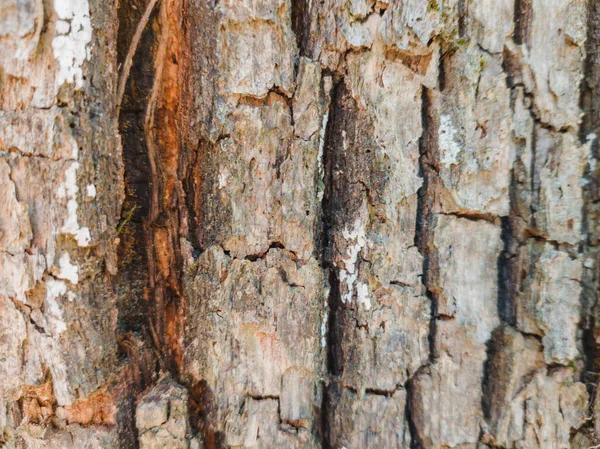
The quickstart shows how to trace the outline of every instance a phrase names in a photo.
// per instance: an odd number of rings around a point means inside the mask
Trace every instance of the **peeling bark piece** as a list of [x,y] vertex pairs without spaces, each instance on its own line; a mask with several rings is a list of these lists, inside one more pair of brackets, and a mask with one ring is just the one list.
[[365,395],[360,395],[345,389],[341,393],[341,397],[332,405],[335,409],[334,416],[334,427],[335,431],[331,438],[332,447],[345,447],[349,449],[372,449],[407,448],[411,446],[411,439],[409,425],[405,415],[406,407],[406,393],[403,389],[386,394],[369,393]]
[[240,409],[241,415],[237,411],[231,410],[231,416],[236,416],[234,423],[231,417],[227,424],[226,443],[229,447],[252,448],[286,448],[295,449],[317,447],[311,436],[307,431],[279,424],[278,403],[277,399],[269,398],[259,399],[247,398]]
[[78,152],[77,144],[74,140],[67,122],[59,107],[53,107],[49,109],[20,111],[0,110],[0,121],[5,124],[0,130],[0,151],[13,152],[31,157],[41,156],[55,160],[68,159],[76,159]]
[[[369,296],[379,285],[386,286],[393,282],[410,286],[418,286],[422,265],[422,258],[414,244],[417,208],[417,192],[423,182],[418,173],[419,156],[418,141],[422,131],[420,120],[420,79],[400,63],[387,61],[375,54],[368,53],[350,59],[349,91],[339,93],[336,136],[329,142],[332,161],[333,189],[329,206],[338,213],[337,208],[344,211],[344,216],[335,217],[335,231],[333,237],[339,255],[334,264],[341,268],[342,299],[346,302],[356,296],[360,265],[359,260],[370,261],[369,275],[360,281],[369,286]],[[404,120],[396,120],[398,107],[403,113]]]
[[293,99],[292,110],[294,121],[294,138],[288,153],[281,163],[280,168],[281,191],[279,197],[281,208],[281,224],[277,232],[284,247],[294,251],[301,260],[306,261],[315,254],[315,244],[318,240],[318,232],[315,223],[320,214],[324,187],[323,151],[326,128],[329,117],[329,100],[332,83],[331,77],[323,75],[319,64],[302,57],[299,62],[296,91]]
[[243,2],[236,6],[234,2],[224,2],[221,6],[224,17],[223,25],[220,32],[222,41],[223,55],[221,68],[225,81],[225,93],[230,94],[248,95],[260,98],[265,97],[272,88],[279,88],[289,96],[293,92],[294,69],[293,59],[297,52],[295,38],[291,29],[291,22],[289,0],[271,0],[255,5],[249,2]]
[[473,41],[444,60],[444,89],[441,94],[438,136],[439,160],[440,167],[439,174],[445,189],[442,206],[444,211],[500,215],[505,217],[509,210],[509,195],[510,173],[513,163],[515,151],[511,136],[510,92],[505,83],[505,76],[502,66],[502,58],[484,52]]
[[525,44],[522,49],[526,65],[527,75],[524,79],[527,90],[532,93],[536,113],[542,122],[551,126],[557,130],[568,128],[575,129],[581,121],[581,112],[579,108],[579,85],[583,76],[584,44],[586,37],[586,2],[582,0],[567,2],[560,0],[531,0],[531,25],[526,29]]
[[565,449],[571,448],[570,441],[571,432],[582,425],[586,417],[588,396],[584,384],[573,381],[573,373],[568,369],[562,369],[552,372],[541,369],[533,377],[511,400],[507,407],[503,421],[506,426],[505,433],[499,434],[498,444],[507,447],[549,447]]
[[406,0],[400,2],[390,1],[380,26],[381,40],[389,46],[394,46],[401,50],[407,50],[413,53],[420,53],[427,52],[427,47],[432,39],[439,34],[452,38],[458,35],[458,14],[459,0],[430,0],[426,1],[416,0]]
[[536,190],[534,200],[534,223],[537,229],[551,240],[576,245],[581,239],[580,231],[582,226],[583,200],[582,181],[590,152],[590,142],[580,145],[574,133],[557,133],[537,126],[536,130],[535,161],[536,174],[534,180],[534,186]]
[[491,53],[502,53],[506,40],[513,34],[514,20],[515,0],[467,0],[466,3],[468,33],[472,37],[480,44],[482,48]]
[[0,65],[7,76],[0,85],[0,107],[3,111],[19,109],[26,105],[30,105],[36,108],[52,106],[56,94],[55,78],[55,62],[51,46],[46,42],[42,45],[38,45],[43,36],[42,31],[45,22],[44,17],[44,6],[42,0],[4,0],[0,5],[2,12],[0,19]]
[[169,448],[178,449],[188,449],[187,439],[188,411],[187,407],[188,395],[184,387],[176,383],[168,374],[160,380],[153,388],[142,397],[136,408],[136,426],[138,430],[140,449],[165,449]]
[[389,51],[402,57],[408,61],[417,61],[424,57],[428,59],[432,52],[432,48],[429,44],[439,35],[455,38],[458,32],[457,0],[434,0],[430,1],[410,0],[401,2],[365,1],[328,0],[317,8],[313,8],[311,26],[308,38],[308,53],[312,59],[320,61],[322,65],[334,71],[343,70],[344,55],[349,49],[362,50],[370,49],[376,52]]
[[432,365],[418,374],[411,382],[412,397],[411,411],[418,439],[426,448],[465,447],[477,444],[484,416],[482,408],[482,390],[487,349],[486,344],[499,321],[496,305],[497,291],[497,259],[502,248],[499,227],[484,221],[476,221],[452,216],[440,215],[435,218],[433,263],[429,270],[429,287],[434,293],[437,317],[434,338],[434,361]]
[[549,243],[531,241],[521,250],[520,261],[526,273],[520,284],[519,293],[516,300],[517,327],[524,332],[542,337],[545,361],[549,364],[557,363],[565,365],[579,357],[577,341],[578,326],[581,318],[581,307],[580,298],[581,292],[582,264],[580,260],[571,258],[567,253],[556,249]]
[[[282,419],[290,424],[313,429],[320,400],[316,395],[316,384],[322,365],[320,338],[323,308],[323,278],[317,263],[312,259],[306,264],[297,263],[289,251],[271,248],[264,258],[255,261],[235,259],[225,255],[219,247],[210,247],[190,269],[192,277],[188,285],[189,310],[186,334],[184,367],[191,383],[203,383],[213,399],[207,405],[214,413],[212,424],[218,432],[224,432],[226,441],[243,441],[248,431],[252,435],[247,438],[257,438],[251,426],[270,426],[275,430]],[[275,414],[265,408],[268,403],[259,398],[275,398],[282,403],[279,413],[275,403]],[[258,413],[261,419],[274,419],[273,424],[263,420],[252,425],[252,416],[245,413]],[[259,409],[255,412],[244,411],[244,405],[254,404],[250,398],[258,398],[255,404]],[[294,388],[284,388],[294,377],[298,383]],[[264,447],[281,447],[267,439]]]
[[[411,415],[416,431],[416,438],[428,449],[475,447],[478,441],[483,417],[481,406],[482,399],[480,386],[484,376],[485,346],[475,346],[468,343],[458,343],[454,346],[461,346],[450,353],[444,351],[427,372],[419,373],[412,383],[414,399],[411,403]],[[452,339],[465,338],[454,322],[443,322],[438,324],[448,340]]]
[[[428,357],[428,345],[424,342],[428,333],[430,303],[421,293],[422,256],[414,244],[417,218],[417,193],[423,181],[418,173],[419,157],[418,141],[422,130],[420,118],[420,78],[398,61],[388,61],[373,51],[349,57],[349,77],[336,90],[331,118],[332,125],[326,146],[328,164],[326,178],[331,184],[325,198],[326,220],[331,222],[330,245],[327,251],[339,282],[333,285],[339,296],[333,332],[340,347],[336,364],[343,372],[341,382],[362,393],[368,388],[392,390],[406,381]],[[402,116],[402,121],[397,118],[399,103]]]
[[499,323],[496,305],[497,293],[497,259],[503,246],[500,237],[500,228],[482,220],[477,221],[438,214],[434,230],[435,264],[430,274],[436,303],[436,312],[438,316],[452,317],[473,343],[477,345],[485,344],[489,339],[493,330]]
[[487,367],[487,382],[484,388],[484,403],[486,410],[486,416],[489,427],[487,438],[491,438],[494,443],[500,446],[511,447],[513,442],[521,438],[523,431],[523,422],[513,419],[519,416],[519,408],[523,405],[515,403],[515,399],[531,380],[536,372],[544,367],[542,348],[539,342],[533,338],[524,336],[517,331],[507,326],[504,326],[495,331],[491,343],[490,357]]
[[[204,199],[212,198],[203,208],[203,234],[205,244],[218,243],[238,257],[264,254],[273,243],[283,245],[305,262],[313,256],[316,237],[314,223],[320,207],[319,187],[320,177],[319,159],[322,155],[322,136],[326,123],[327,96],[331,85],[321,88],[321,72],[315,64],[303,61],[301,65],[299,92],[291,110],[283,97],[272,93],[263,105],[240,104],[229,117],[227,128],[228,137],[223,138],[212,148],[208,158],[210,181],[205,184]],[[297,126],[292,128],[292,110],[297,116]]]
[[291,367],[282,374],[282,381],[281,390],[283,393],[280,400],[280,417],[282,421],[294,426],[299,427],[307,428],[312,414],[312,405],[311,401],[313,385],[311,372],[305,369],[298,367]]
[[391,391],[402,385],[427,361],[429,354],[429,338],[430,301],[410,288],[393,286],[386,289],[380,289],[375,294],[379,306],[369,314],[361,314],[357,324],[349,320],[340,325],[347,327],[343,332],[342,383],[362,393],[370,389],[385,391]]
[[283,160],[286,149],[291,144],[292,130],[286,102],[278,96],[273,94],[269,105],[255,107],[248,105],[239,106],[233,114],[229,126],[231,126],[230,137],[222,139],[215,148],[216,173],[211,192],[216,201],[208,204],[207,227],[206,234],[215,236],[216,242],[222,242],[224,248],[239,257],[267,252],[271,241],[278,241],[277,230],[280,218],[278,197],[280,190],[280,185],[274,165]]
[[119,441],[118,437],[115,432],[108,428],[86,427],[76,425],[68,426],[63,429],[56,429],[50,428],[46,430],[39,426],[29,425],[19,429],[18,435],[20,442],[24,442],[25,446],[38,449],[71,449],[75,447],[79,447],[89,449],[116,449],[121,447]]
[[[420,114],[422,77],[397,60],[388,60],[375,51],[352,54],[348,58],[348,75],[332,95],[331,130],[326,142],[327,169],[325,179],[330,183],[324,199],[326,222],[331,225],[327,255],[336,275],[332,303],[335,320],[331,322],[330,339],[333,372],[338,375],[327,391],[342,390],[342,404],[333,404],[331,397],[328,412],[332,442],[349,447],[382,447],[406,444],[409,439],[403,430],[408,426],[403,415],[383,418],[379,427],[366,413],[378,404],[391,410],[400,406],[394,393],[425,363],[429,355],[430,302],[422,293],[422,256],[414,244],[417,224],[417,192],[423,183],[419,171],[419,141],[422,131]],[[390,397],[373,398],[368,391],[389,392]],[[350,400],[349,394],[358,398]]]

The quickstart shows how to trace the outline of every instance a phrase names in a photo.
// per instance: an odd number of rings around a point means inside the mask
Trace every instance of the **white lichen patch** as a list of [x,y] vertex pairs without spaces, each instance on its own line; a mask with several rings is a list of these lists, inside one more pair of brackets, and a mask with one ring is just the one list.
[[86,187],[86,192],[87,196],[91,198],[95,198],[96,196],[96,188],[94,184],[88,184]]
[[366,244],[366,235],[364,225],[359,218],[357,219],[354,224],[353,230],[351,231],[346,227],[342,233],[343,237],[349,242],[354,242],[347,247],[347,257],[343,259],[345,269],[340,270],[340,282],[346,287],[345,292],[342,296],[342,303],[351,303],[354,291],[355,284],[357,280],[358,274],[356,265],[358,260],[358,256],[360,252]]
[[229,174],[227,171],[223,171],[219,173],[218,180],[218,185],[219,189],[222,189],[226,187],[227,185],[227,181]]
[[56,23],[55,29],[56,33],[52,41],[53,52],[58,65],[57,78],[57,85],[60,86],[64,83],[74,83],[77,88],[83,88],[83,77],[82,66],[88,55],[87,45],[91,42],[92,30],[88,0],[54,0],[54,7],[59,19]]
[[329,310],[328,299],[330,292],[329,288],[326,288],[324,294],[324,310],[323,317],[321,323],[320,333],[321,339],[321,345],[324,349],[327,345],[327,332],[328,328]]
[[369,293],[368,285],[362,282],[358,282],[356,287],[358,303],[363,305],[366,310],[370,310],[371,306],[370,294]]
[[79,162],[72,162],[65,172],[65,182],[61,184],[57,190],[57,194],[59,198],[67,198],[67,217],[61,229],[62,232],[73,235],[79,246],[84,247],[88,246],[91,240],[90,230],[86,227],[80,227],[77,218],[77,211],[78,207],[77,198],[78,188],[77,183],[76,172],[79,167]]
[[65,35],[69,33],[70,29],[70,23],[64,20],[58,20],[55,25],[55,29],[57,34],[61,35]]
[[438,139],[440,154],[440,159],[442,164],[447,165],[458,164],[458,156],[461,151],[461,147],[456,140],[457,135],[457,131],[453,124],[450,116],[446,114],[442,114],[440,117],[440,121],[438,135]]
[[74,162],[68,167],[65,172],[65,181],[59,187],[57,191],[59,198],[72,197],[77,194],[78,188],[76,181],[76,172],[79,166],[78,162]]
[[67,291],[66,284],[62,281],[51,278],[46,281],[45,316],[52,329],[58,334],[64,332],[67,328],[63,318],[62,310],[58,302],[58,297],[64,295]]
[[73,284],[78,284],[78,266],[71,264],[70,257],[69,253],[64,253],[59,260],[59,267],[60,271],[56,276],[62,279],[67,280]]

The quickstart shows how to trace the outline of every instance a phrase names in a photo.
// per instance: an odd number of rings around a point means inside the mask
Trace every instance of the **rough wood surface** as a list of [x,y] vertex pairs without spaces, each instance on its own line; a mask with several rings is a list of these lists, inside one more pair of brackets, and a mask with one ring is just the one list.
[[585,449],[600,446],[600,346],[599,307],[600,179],[597,136],[600,132],[600,2],[591,0],[53,0],[0,0],[0,448],[94,448],[553,449]]

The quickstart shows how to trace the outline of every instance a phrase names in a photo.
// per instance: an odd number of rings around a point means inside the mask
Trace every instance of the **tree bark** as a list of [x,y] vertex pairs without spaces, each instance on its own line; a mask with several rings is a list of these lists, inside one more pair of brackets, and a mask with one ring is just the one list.
[[271,448],[376,449],[590,448],[600,444],[600,403],[595,392],[600,372],[599,239],[600,3],[591,0],[181,0],[0,0],[0,448]]

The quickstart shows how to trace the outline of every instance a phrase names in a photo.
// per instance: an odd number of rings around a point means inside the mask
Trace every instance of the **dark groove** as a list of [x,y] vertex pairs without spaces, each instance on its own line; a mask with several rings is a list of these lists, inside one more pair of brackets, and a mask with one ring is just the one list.
[[445,58],[451,51],[452,50],[447,50],[440,55],[438,66],[438,83],[440,92],[444,92],[446,85],[445,62]]
[[459,38],[464,38],[466,33],[467,13],[466,8],[467,4],[467,0],[458,0],[458,34]]
[[189,420],[190,426],[194,434],[201,435],[204,442],[204,449],[223,449],[226,447],[225,442],[225,435],[221,432],[217,431],[216,414],[215,396],[205,380],[187,386],[189,394],[188,404]]
[[497,272],[498,294],[497,307],[499,316],[502,321],[512,326],[516,326],[516,314],[514,300],[514,290],[515,286],[513,276],[513,265],[511,261],[513,257],[511,250],[513,238],[513,231],[510,217],[501,217],[501,240],[503,243],[503,248],[497,260]]
[[330,432],[329,417],[331,413],[330,406],[330,396],[329,385],[327,381],[323,381],[321,385],[322,391],[323,392],[319,420],[319,430],[321,437],[320,439],[321,443],[321,449],[331,449],[330,438]]
[[580,106],[584,114],[580,130],[580,139],[581,143],[586,143],[589,133],[597,133],[600,128],[600,22],[600,2],[596,1],[589,1],[588,8],[587,38],[585,44],[586,59],[584,65],[584,77],[581,84]]
[[[415,402],[413,387],[413,382],[423,368],[434,363],[436,355],[435,344],[437,321],[437,307],[435,298],[430,288],[430,275],[435,266],[432,262],[430,248],[431,230],[433,215],[433,204],[435,197],[434,186],[432,185],[436,167],[438,122],[435,109],[433,104],[431,91],[425,87],[422,87],[421,98],[421,111],[422,133],[419,143],[419,175],[424,181],[417,194],[417,211],[415,237],[415,244],[423,258],[422,281],[426,295],[430,302],[430,312],[428,341],[429,345],[429,357],[426,366],[419,369],[413,377],[406,382],[406,401],[405,418],[408,424],[411,441],[410,449],[421,449],[425,447],[424,443],[421,441],[417,427],[413,419],[413,409]],[[443,67],[440,67],[440,86],[443,82]]]
[[[144,116],[153,80],[152,69],[156,47],[156,35],[150,25],[144,31],[134,58],[118,120],[120,134],[122,138],[125,194],[125,199],[121,207],[121,220],[119,225],[118,272],[115,281],[118,298],[118,314],[117,331],[121,340],[142,341],[145,347],[153,347],[147,324],[150,315],[149,302],[143,299],[148,285],[148,256],[146,251],[144,222],[150,208],[150,165],[145,141]],[[149,374],[127,385],[131,392],[119,405],[117,409],[119,445],[125,449],[139,448],[138,434],[135,424],[135,414],[138,396],[153,380]],[[134,33],[145,7],[144,0],[135,0],[121,3],[118,10],[119,27],[117,41],[117,60],[122,64]],[[123,355],[134,371],[138,369],[142,372],[149,370],[139,358]],[[158,11],[154,11],[150,19],[150,24],[156,20]],[[147,362],[156,368],[159,364]],[[147,353],[154,355],[154,350]]]
[[520,45],[524,44],[527,45],[529,38],[529,32],[533,16],[532,6],[531,4],[532,0],[515,0],[514,13],[514,31],[513,38],[516,44]]
[[328,318],[326,340],[326,355],[327,379],[323,386],[324,389],[320,423],[321,431],[321,449],[332,449],[331,442],[331,424],[330,420],[333,413],[332,395],[333,377],[340,372],[339,366],[341,357],[339,353],[341,349],[338,328],[338,314],[340,305],[339,282],[335,268],[331,266],[330,258],[331,234],[334,223],[334,199],[333,166],[335,157],[333,148],[336,142],[332,135],[336,132],[336,123],[338,119],[338,109],[344,82],[342,78],[332,89],[330,102],[329,117],[326,127],[323,154],[324,180],[324,193],[321,208],[321,231],[319,237],[321,264],[326,273],[329,288],[328,305]]
[[417,210],[415,240],[415,245],[423,257],[422,282],[425,287],[425,293],[431,304],[431,311],[429,339],[430,363],[435,357],[435,343],[437,306],[435,298],[430,288],[430,275],[435,266],[429,247],[430,243],[432,222],[434,194],[431,185],[436,163],[434,159],[437,146],[437,120],[434,116],[435,112],[432,102],[430,89],[423,87],[421,95],[422,107],[421,106],[422,135],[419,141],[420,156],[419,161],[419,176],[423,178],[423,183],[417,194]]
[[[123,163],[124,169],[125,199],[122,205],[120,243],[118,247],[118,265],[117,286],[119,298],[118,328],[121,333],[129,332],[144,333],[144,326],[148,312],[148,302],[142,299],[149,280],[147,267],[148,262],[145,244],[144,220],[148,213],[150,205],[150,164],[145,143],[144,116],[153,78],[147,74],[152,73],[153,57],[156,47],[156,37],[153,32],[152,27],[148,26],[142,35],[139,46],[139,50],[134,57],[131,71],[123,99],[123,107],[119,116],[119,129],[123,144]],[[121,3],[119,10],[118,60],[124,58],[128,50],[133,31],[145,6],[143,0]],[[150,20],[152,23],[156,18],[156,10]]]
[[421,449],[425,446],[420,441],[416,427],[413,420],[412,413],[412,406],[414,399],[412,386],[410,381],[406,383],[406,394],[405,417],[409,427],[409,433],[411,437],[410,449]]
[[[581,302],[583,311],[580,326],[584,366],[582,375],[582,379],[586,384],[590,398],[589,416],[594,416],[594,401],[598,394],[597,386],[600,379],[600,346],[597,341],[600,331],[598,324],[600,318],[599,297],[599,281],[600,273],[597,265],[591,268],[584,268],[582,282]],[[585,144],[592,133],[599,135],[600,129],[600,2],[591,0],[588,3],[587,38],[585,44],[586,58],[584,64],[584,76],[580,88],[580,105],[583,115],[579,136],[581,144]],[[600,242],[600,169],[588,164],[583,177],[587,182],[583,188],[582,233],[585,237],[581,249],[584,259],[599,260]],[[597,161],[600,156],[600,147],[597,138],[591,142],[591,155]],[[588,428],[595,436],[595,443],[598,443],[598,429],[593,429],[593,423],[589,422]]]
[[492,336],[486,343],[486,358],[483,369],[482,390],[481,405],[485,420],[488,421],[491,419],[491,414],[494,388],[499,379],[495,379],[493,375],[494,374],[493,365],[496,360],[496,354],[500,352],[501,347],[497,342],[502,340],[499,337],[502,331],[502,325],[492,332]]
[[292,0],[291,13],[292,29],[295,35],[300,57],[306,55],[306,50],[307,42],[310,30],[310,13],[309,6],[310,0]]
[[338,329],[339,325],[337,317],[341,304],[339,289],[339,282],[335,268],[331,264],[331,235],[334,224],[337,208],[336,194],[334,184],[334,164],[336,163],[335,150],[337,139],[334,135],[338,131],[339,113],[338,107],[345,87],[343,78],[336,85],[332,90],[330,108],[330,113],[325,135],[325,141],[323,155],[325,189],[322,202],[322,223],[320,240],[321,248],[321,258],[322,266],[328,271],[329,292],[328,305],[329,309],[327,339],[327,367],[329,375],[336,375],[341,373],[341,349]]

